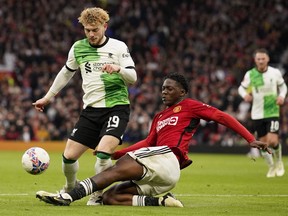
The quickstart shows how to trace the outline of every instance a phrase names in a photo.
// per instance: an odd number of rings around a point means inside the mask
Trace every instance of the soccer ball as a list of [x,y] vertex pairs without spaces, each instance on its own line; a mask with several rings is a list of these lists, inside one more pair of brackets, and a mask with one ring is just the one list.
[[43,148],[37,147],[33,147],[25,151],[25,152],[22,157],[22,165],[24,169],[25,170],[29,173],[33,175],[37,175],[43,173],[48,167],[50,163],[50,159],[49,155]]

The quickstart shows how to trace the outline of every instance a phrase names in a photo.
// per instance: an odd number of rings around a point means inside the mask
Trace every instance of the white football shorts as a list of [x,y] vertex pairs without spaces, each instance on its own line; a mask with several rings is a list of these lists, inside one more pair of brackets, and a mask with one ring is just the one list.
[[139,163],[143,165],[143,175],[141,180],[133,181],[138,187],[138,191],[139,195],[153,196],[168,192],[175,187],[180,177],[180,168],[179,163],[177,158],[168,146],[158,146],[156,147],[147,147],[141,148],[133,152],[129,152],[127,153]]

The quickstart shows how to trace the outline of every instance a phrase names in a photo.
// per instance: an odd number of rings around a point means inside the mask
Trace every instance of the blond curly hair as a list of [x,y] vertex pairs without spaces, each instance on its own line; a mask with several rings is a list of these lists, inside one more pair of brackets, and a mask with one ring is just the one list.
[[103,8],[96,7],[92,7],[94,8],[87,8],[83,10],[78,18],[79,24],[80,22],[83,26],[88,25],[103,25],[103,24],[108,22],[109,20],[109,16],[108,12],[102,9]]

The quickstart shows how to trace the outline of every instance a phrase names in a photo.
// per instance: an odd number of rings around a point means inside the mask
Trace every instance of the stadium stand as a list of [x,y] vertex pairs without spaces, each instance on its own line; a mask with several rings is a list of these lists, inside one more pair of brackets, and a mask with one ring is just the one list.
[[[78,14],[83,8],[91,5],[104,7],[112,15],[109,24],[108,36],[118,38],[126,42],[135,61],[138,75],[137,84],[129,87],[132,108],[131,119],[124,137],[125,142],[136,142],[147,135],[152,115],[163,108],[160,96],[160,88],[163,76],[170,72],[178,72],[184,74],[189,79],[191,86],[190,97],[212,105],[233,115],[250,129],[249,113],[250,105],[243,102],[237,93],[237,88],[246,70],[253,66],[252,53],[257,47],[264,47],[270,51],[271,64],[281,68],[287,82],[288,58],[288,2],[284,0],[265,0],[257,1],[235,0],[197,0],[189,1],[151,0],[119,1],[115,0],[99,1],[67,0],[50,1],[46,0],[31,1],[1,0],[0,6],[0,140],[64,140],[72,128],[82,107],[80,75],[76,75],[54,100],[46,109],[44,113],[37,112],[32,106],[32,102],[44,95],[56,75],[65,62],[68,51],[74,41],[84,37],[82,28],[77,21]],[[201,121],[201,125],[190,145],[229,146],[241,145],[246,142],[221,125]],[[282,108],[281,129],[282,143],[287,145],[288,123],[288,99]]]

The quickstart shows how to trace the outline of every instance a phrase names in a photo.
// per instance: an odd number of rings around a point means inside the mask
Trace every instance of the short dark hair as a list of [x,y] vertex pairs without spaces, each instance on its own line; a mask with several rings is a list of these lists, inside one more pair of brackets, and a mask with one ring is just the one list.
[[188,93],[189,87],[188,83],[185,77],[182,75],[178,73],[171,73],[167,75],[164,79],[164,80],[169,79],[175,80],[176,82],[180,84],[185,91],[185,93]]
[[258,48],[260,49],[256,49],[253,54],[253,57],[255,57],[257,53],[264,53],[269,56],[269,53],[267,49],[263,48]]

